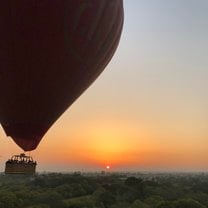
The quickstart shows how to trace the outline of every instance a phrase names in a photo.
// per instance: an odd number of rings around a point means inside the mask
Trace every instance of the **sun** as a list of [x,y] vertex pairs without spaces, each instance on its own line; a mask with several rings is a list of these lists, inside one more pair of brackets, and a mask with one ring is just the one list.
[[107,164],[106,169],[109,170],[110,168],[109,164],[108,166]]

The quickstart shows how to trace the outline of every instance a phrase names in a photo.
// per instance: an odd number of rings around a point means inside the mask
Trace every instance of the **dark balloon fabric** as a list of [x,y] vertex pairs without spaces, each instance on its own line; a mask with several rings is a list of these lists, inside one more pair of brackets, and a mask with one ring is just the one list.
[[123,23],[123,4],[122,0],[0,0],[0,7],[0,88],[1,92],[0,107],[0,122],[7,135],[11,137],[20,147],[26,151],[35,149],[46,132],[60,116],[81,94],[98,76],[104,69],[112,57],[117,47],[121,34]]

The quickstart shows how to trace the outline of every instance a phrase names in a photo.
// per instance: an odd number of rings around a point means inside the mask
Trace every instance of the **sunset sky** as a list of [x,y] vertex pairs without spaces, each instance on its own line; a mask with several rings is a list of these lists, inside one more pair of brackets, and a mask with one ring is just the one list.
[[[38,161],[38,171],[102,171],[108,164],[112,171],[166,170],[167,171],[208,170],[208,57],[208,0],[124,0],[125,14],[125,24],[120,44],[116,53],[109,65],[98,79],[85,92],[59,119],[51,128],[45,136],[37,149],[30,154]],[[1,127],[0,132],[0,171],[4,171],[4,162],[14,154],[23,152],[11,139],[7,138]]]

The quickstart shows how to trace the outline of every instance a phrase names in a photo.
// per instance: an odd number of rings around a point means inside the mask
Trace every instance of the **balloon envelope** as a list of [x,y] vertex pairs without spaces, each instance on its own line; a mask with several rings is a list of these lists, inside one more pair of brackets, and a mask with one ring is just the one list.
[[11,1],[5,0],[1,0],[0,5],[0,25],[1,29],[0,38],[0,88],[1,92],[0,107],[0,121],[7,135],[12,137],[15,142],[23,149],[27,151],[35,149],[46,132],[57,119],[80,95],[98,76],[104,69],[112,57],[117,47],[121,34],[123,23],[123,4],[122,0],[17,0]]

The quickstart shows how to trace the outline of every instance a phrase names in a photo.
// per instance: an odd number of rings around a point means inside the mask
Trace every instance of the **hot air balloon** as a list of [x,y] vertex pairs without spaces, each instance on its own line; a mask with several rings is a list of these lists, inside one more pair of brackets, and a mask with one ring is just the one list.
[[12,138],[23,150],[28,151],[35,149],[44,135],[52,125],[63,113],[84,91],[99,76],[111,59],[118,45],[120,38],[123,25],[123,0],[12,0],[1,0],[0,5],[0,89],[1,93],[0,106],[0,122],[6,134]]

